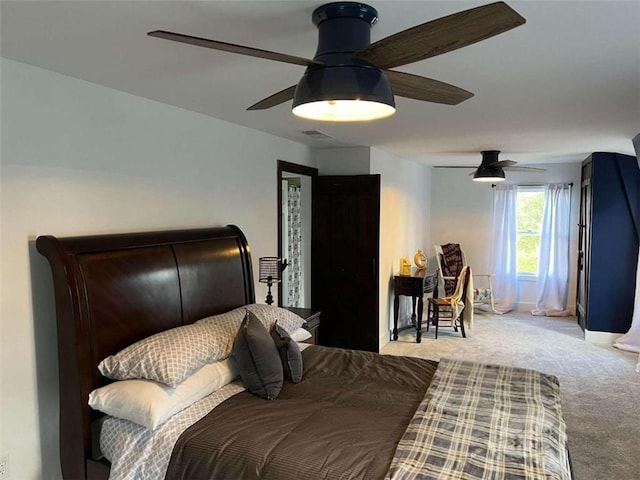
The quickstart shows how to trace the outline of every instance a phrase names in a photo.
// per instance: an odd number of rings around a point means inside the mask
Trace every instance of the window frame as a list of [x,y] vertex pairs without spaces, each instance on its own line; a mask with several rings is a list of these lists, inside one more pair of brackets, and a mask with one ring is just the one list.
[[[524,186],[517,185],[517,195],[524,193],[541,193],[544,197],[545,193],[545,189],[544,185],[522,185]],[[518,280],[534,282],[537,280],[538,272],[522,272],[518,270],[516,273]],[[520,230],[516,230],[516,254],[518,254],[518,241],[521,234]],[[542,224],[540,224],[540,229],[536,232],[531,231],[532,234],[537,234],[541,239],[542,233]],[[518,222],[518,211],[516,208],[516,226]],[[542,209],[544,209],[544,200]],[[516,269],[517,267],[517,259],[516,261]]]

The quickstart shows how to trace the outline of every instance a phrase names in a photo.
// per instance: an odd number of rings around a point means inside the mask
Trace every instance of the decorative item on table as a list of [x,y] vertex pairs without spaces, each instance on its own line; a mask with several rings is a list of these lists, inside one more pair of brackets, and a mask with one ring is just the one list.
[[411,264],[408,258],[406,257],[401,257],[400,260],[400,275],[410,275],[411,273]]
[[266,283],[268,287],[268,293],[265,302],[269,305],[273,304],[273,297],[271,291],[272,283],[279,283],[281,280],[281,274],[287,265],[287,261],[277,257],[259,257],[259,281],[262,283]]
[[418,249],[416,253],[414,255],[414,262],[417,268],[421,270],[426,268],[427,264],[427,260],[426,256],[423,252],[422,250]]

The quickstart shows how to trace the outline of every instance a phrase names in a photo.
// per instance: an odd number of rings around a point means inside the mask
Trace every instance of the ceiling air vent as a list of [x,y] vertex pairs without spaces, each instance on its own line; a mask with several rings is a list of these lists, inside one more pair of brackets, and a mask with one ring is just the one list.
[[300,132],[314,139],[327,139],[332,138],[331,136],[320,131],[316,130],[309,130]]

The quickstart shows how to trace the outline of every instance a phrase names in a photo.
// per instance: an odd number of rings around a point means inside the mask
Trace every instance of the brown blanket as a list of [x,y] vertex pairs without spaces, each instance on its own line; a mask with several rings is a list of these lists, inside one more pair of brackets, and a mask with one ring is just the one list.
[[444,296],[449,296],[453,294],[456,288],[457,283],[457,279],[464,265],[461,248],[459,244],[455,243],[448,243],[441,246],[443,254],[442,257],[442,273],[443,277],[456,277],[454,278],[445,278],[444,283]]
[[368,352],[312,346],[303,351],[304,370],[303,381],[297,385],[286,382],[277,400],[269,402],[244,391],[227,400],[183,433],[175,445],[166,475],[166,479],[307,479],[382,479],[386,474],[398,443],[423,397],[437,366],[436,362],[414,358],[384,356]]

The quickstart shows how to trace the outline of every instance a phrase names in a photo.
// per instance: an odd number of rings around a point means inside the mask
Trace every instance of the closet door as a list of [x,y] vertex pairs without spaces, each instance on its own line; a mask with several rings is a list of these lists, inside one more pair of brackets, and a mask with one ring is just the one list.
[[591,208],[587,216],[588,249],[585,253],[587,288],[585,315],[586,320],[585,325],[587,331],[594,332],[625,333],[630,328],[635,296],[635,284],[640,228],[640,171],[635,157],[616,153],[596,152],[582,166],[591,165],[590,200]]
[[312,247],[312,308],[322,311],[319,333],[319,345],[374,351],[379,351],[379,277],[380,179],[380,175],[358,175],[354,176],[321,176],[313,178]]

